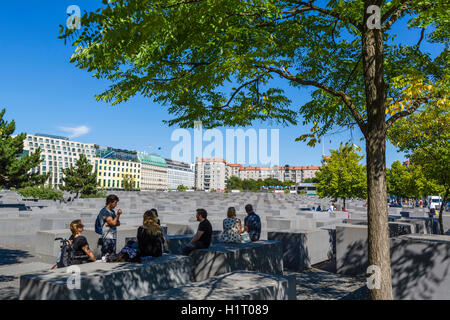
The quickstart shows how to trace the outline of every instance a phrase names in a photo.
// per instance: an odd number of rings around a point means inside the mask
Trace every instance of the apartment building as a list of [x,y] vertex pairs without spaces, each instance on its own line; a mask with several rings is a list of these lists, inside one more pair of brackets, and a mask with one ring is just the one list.
[[197,158],[195,164],[195,188],[198,190],[225,190],[226,163],[225,159],[215,158]]

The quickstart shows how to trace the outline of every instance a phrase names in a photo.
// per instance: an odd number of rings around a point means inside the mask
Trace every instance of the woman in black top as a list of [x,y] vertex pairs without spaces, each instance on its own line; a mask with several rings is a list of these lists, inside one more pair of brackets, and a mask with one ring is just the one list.
[[139,247],[140,252],[140,256],[144,257],[147,256],[158,257],[162,256],[163,236],[161,228],[158,224],[158,216],[151,210],[149,210],[144,213],[143,221],[143,225],[138,228],[137,236],[137,240]]
[[74,220],[70,225],[70,229],[73,235],[68,239],[71,244],[74,251],[74,255],[75,259],[74,263],[76,264],[85,262],[89,260],[96,261],[95,255],[93,253],[90,249],[86,238],[83,236],[81,234],[84,229],[84,225],[82,224],[81,220]]

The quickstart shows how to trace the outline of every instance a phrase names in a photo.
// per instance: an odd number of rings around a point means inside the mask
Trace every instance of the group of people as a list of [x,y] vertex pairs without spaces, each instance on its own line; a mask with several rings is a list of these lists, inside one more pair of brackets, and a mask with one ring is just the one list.
[[[128,244],[121,252],[134,252],[137,254],[129,254],[135,259],[147,257],[159,257],[168,252],[168,243],[160,224],[157,209],[152,209],[144,212],[142,225],[138,227],[136,239],[134,243]],[[96,224],[96,232],[101,235],[97,244],[101,249],[101,254],[102,258],[116,255],[117,239],[117,229],[120,225],[120,217],[123,213],[121,209],[114,211],[120,199],[115,195],[109,195],[106,199],[106,206],[102,208],[97,217]],[[248,204],[245,208],[247,215],[244,221],[244,226],[242,229],[242,223],[236,216],[236,211],[234,207],[228,208],[227,217],[223,222],[223,230],[220,241],[228,243],[244,243],[259,240],[261,232],[261,222],[260,218],[254,211],[252,205]],[[207,220],[208,212],[204,209],[196,209],[196,218],[199,223],[197,231],[193,238],[182,250],[182,255],[189,255],[193,250],[208,248],[211,244],[212,240],[213,230],[211,223]],[[71,236],[68,240],[76,257],[84,257],[73,263],[82,263],[92,261],[97,261],[95,255],[90,248],[87,239],[82,235],[84,228],[83,222],[79,219],[74,221],[70,224]]]

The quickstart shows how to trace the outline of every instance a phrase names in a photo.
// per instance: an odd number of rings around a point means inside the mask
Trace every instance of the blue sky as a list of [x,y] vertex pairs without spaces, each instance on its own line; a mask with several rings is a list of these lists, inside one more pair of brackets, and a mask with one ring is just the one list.
[[[154,152],[160,146],[159,155],[170,157],[171,150],[177,143],[170,141],[171,134],[175,128],[167,126],[161,122],[171,118],[164,107],[142,97],[135,97],[128,102],[114,107],[95,100],[94,94],[99,93],[108,86],[108,82],[95,79],[86,71],[78,70],[68,61],[73,49],[57,38],[60,24],[65,24],[67,17],[66,10],[69,5],[76,4],[83,10],[91,10],[101,6],[101,0],[79,0],[33,1],[3,1],[0,13],[0,108],[6,108],[6,120],[16,120],[16,132],[41,133],[70,136],[63,128],[79,128],[78,136],[73,140],[141,151]],[[310,126],[304,127],[300,126],[285,128],[280,127],[280,164],[303,165],[320,165],[322,145],[318,145],[314,148],[308,147],[305,143],[295,142],[296,137],[309,131]],[[352,136],[348,132],[332,135],[325,138],[325,151],[338,146],[341,141],[347,140]],[[292,90],[286,90],[294,103],[299,106],[309,98],[308,90]],[[395,160],[405,160],[404,155],[396,152],[392,145],[388,144],[387,153],[387,161],[388,167]],[[352,135],[355,143],[364,149],[364,144],[359,141],[361,134],[356,129]],[[403,31],[401,35],[407,41],[417,41],[418,33],[410,37]],[[254,126],[255,130],[276,128],[265,124],[260,126]],[[396,28],[404,28],[405,24],[401,24]]]

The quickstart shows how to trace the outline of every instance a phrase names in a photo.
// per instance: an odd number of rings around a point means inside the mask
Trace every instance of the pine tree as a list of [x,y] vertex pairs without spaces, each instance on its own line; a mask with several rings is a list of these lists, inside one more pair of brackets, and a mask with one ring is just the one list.
[[76,196],[78,199],[79,194],[88,195],[95,194],[97,191],[97,175],[96,171],[93,171],[93,167],[88,161],[85,155],[80,155],[80,157],[77,161],[75,165],[68,168],[62,170],[65,177],[63,178],[64,186],[61,187],[63,190],[76,192]]
[[26,137],[26,133],[22,133],[15,136],[12,136],[15,130],[15,124],[14,120],[10,122],[3,120],[5,109],[0,112],[0,188],[4,188],[8,189],[13,188],[21,188],[43,184],[47,180],[49,175],[41,175],[38,173],[32,173],[30,169],[37,167],[42,160],[41,157],[41,149],[39,148],[33,153],[24,153],[24,141]]

